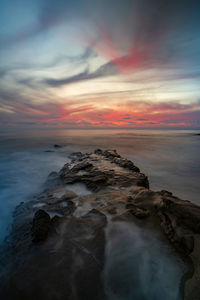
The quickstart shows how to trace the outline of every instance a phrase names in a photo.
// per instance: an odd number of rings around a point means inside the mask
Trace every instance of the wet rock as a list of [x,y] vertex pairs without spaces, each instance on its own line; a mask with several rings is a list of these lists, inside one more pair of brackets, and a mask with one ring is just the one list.
[[143,219],[148,217],[150,214],[150,212],[146,209],[141,208],[134,206],[130,206],[132,207],[126,210],[122,213],[117,215],[112,218],[113,221],[134,221],[133,217],[135,217],[139,219]]
[[106,225],[107,221],[107,219],[105,215],[98,210],[97,209],[93,209],[90,211],[84,216],[82,218],[90,219],[96,222],[100,222],[103,226]]
[[185,234],[185,235],[182,236],[180,240],[180,244],[181,244],[185,252],[190,253],[193,251],[194,247],[194,240],[193,236]]
[[129,209],[132,214],[138,218],[145,218],[149,216],[150,214],[150,213],[147,209],[143,208],[141,208],[133,204],[128,204],[127,203],[126,208]]
[[62,148],[62,146],[58,144],[54,144],[54,148]]
[[63,167],[59,173],[60,177],[67,183],[83,182],[90,189],[94,191],[98,191],[105,188],[107,186],[125,186],[125,187],[133,185],[143,186],[147,188],[149,187],[148,178],[144,174],[140,173],[138,168],[131,162],[125,159],[123,159],[117,154],[115,150],[107,150],[103,151],[99,149],[96,149],[94,154],[83,155],[81,161],[77,160],[72,162],[71,164],[67,164]]
[[172,196],[172,193],[168,191],[164,190],[161,190],[159,193],[164,196]]
[[131,170],[135,172],[140,172],[139,168],[135,166],[133,162],[127,159],[123,158],[118,154],[116,150],[107,150],[103,151],[100,149],[96,149],[94,152],[95,154],[103,156],[108,159],[114,163],[115,163],[121,167],[127,169]]
[[74,152],[70,154],[69,157],[71,159],[78,159],[82,158],[83,154],[80,152]]
[[[197,300],[199,295],[200,277],[200,207],[188,201],[184,201],[176,197],[170,192],[163,190],[159,192],[155,192],[149,189],[148,178],[129,160],[120,156],[115,150],[105,150],[97,149],[92,153],[86,153],[76,152],[71,154],[72,161],[64,165],[59,173],[53,172],[48,176],[48,186],[39,196],[16,207],[13,217],[13,228],[9,239],[14,241],[7,252],[10,256],[11,268],[6,277],[7,285],[2,285],[3,280],[0,280],[0,284],[4,289],[3,299],[15,299],[17,294],[19,299],[43,299],[47,300],[58,299],[100,300],[104,298],[104,291],[102,283],[102,273],[104,262],[105,235],[104,231],[108,222],[117,221],[131,222],[141,226],[143,230],[150,230],[157,235],[163,234],[163,239],[168,246],[173,246],[180,258],[184,257],[190,261],[192,272],[188,275],[184,290],[185,300]],[[93,193],[83,196],[79,196],[68,190],[66,184],[72,184],[77,182],[85,184]],[[42,202],[44,210],[35,211]],[[32,241],[38,243],[37,247],[33,247]],[[110,221],[110,214],[114,215]]]
[[91,168],[93,168],[93,166],[91,162],[87,161],[82,161],[84,162],[81,162],[78,164],[72,167],[71,172],[75,173],[80,171],[85,170],[90,171]]
[[103,150],[99,149],[97,149],[93,152],[98,155],[103,155]]
[[39,209],[35,214],[33,219],[32,230],[32,241],[36,243],[39,242],[44,241],[48,236],[50,229],[51,219],[48,213],[47,213],[43,210]]
[[71,191],[66,191],[64,195],[63,196],[58,198],[59,197],[55,197],[47,198],[46,202],[50,205],[53,204],[53,205],[56,204],[66,201],[69,202],[69,199],[73,199],[78,196],[73,192]]
[[112,161],[121,167],[126,169],[131,170],[135,172],[140,172],[140,169],[139,168],[135,166],[133,162],[127,159],[121,158],[116,158]]
[[[105,235],[104,231],[105,219],[104,215],[96,211],[92,211],[86,218],[62,217],[55,216],[51,221],[51,234],[46,243],[40,243],[35,247],[30,250],[30,246],[23,245],[25,251],[18,258],[18,267],[14,266],[11,271],[11,276],[7,279],[7,283],[2,286],[3,281],[0,282],[0,295],[1,299],[31,299],[29,300],[42,299],[48,300],[57,299],[78,299],[83,300],[88,299],[102,300],[104,296],[102,281],[101,276],[103,270],[104,260]],[[44,217],[44,214],[40,212],[40,216]]]
[[117,213],[117,209],[116,206],[112,205],[108,206],[104,209],[110,214],[112,214],[112,215]]
[[107,158],[111,159],[116,158],[120,158],[121,157],[117,152],[116,150],[105,150],[103,153],[103,155]]
[[57,216],[54,216],[51,220],[51,226],[56,228],[59,224],[61,224],[63,219],[61,218],[63,217],[60,217],[56,215]]
[[199,285],[200,279],[200,254],[199,256],[200,250],[200,237],[199,235],[195,235],[194,238],[194,247],[192,253],[190,254],[190,258],[192,262],[191,270],[188,273],[186,277],[184,288],[184,300],[195,300],[199,299],[200,291],[200,283]]
[[51,172],[48,176],[46,181],[45,184],[46,188],[50,187],[53,188],[54,188],[62,184],[62,181],[57,172]]
[[200,233],[200,207],[188,201],[181,200],[173,196],[169,197],[170,196],[163,196],[160,201],[156,206],[158,212],[167,216],[170,217],[171,223],[176,224],[180,224],[184,226],[195,233]]

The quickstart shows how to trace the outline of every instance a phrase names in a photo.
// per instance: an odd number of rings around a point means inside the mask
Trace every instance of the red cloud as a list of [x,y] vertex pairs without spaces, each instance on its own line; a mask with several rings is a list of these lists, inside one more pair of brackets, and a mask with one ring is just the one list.
[[59,127],[73,127],[77,128],[84,127],[121,127],[119,128],[128,127],[192,127],[197,128],[200,124],[200,104],[197,103],[185,105],[177,103],[161,103],[155,104],[143,102],[129,102],[123,105],[119,105],[112,108],[104,108],[96,107],[93,105],[83,105],[72,103],[65,104],[63,103],[58,104],[48,103],[35,107],[33,105],[15,108],[15,114],[10,114],[6,119],[4,116],[4,122],[9,122],[13,123],[18,122],[34,122],[38,124],[47,124],[47,126],[54,125]]
[[[107,30],[100,29],[100,27],[98,27],[99,31],[99,34],[101,43],[95,43],[92,39],[88,37],[86,39],[88,43],[89,41],[90,47],[94,50],[101,56],[105,58],[109,61],[113,63],[117,68],[120,73],[126,73],[132,70],[137,68],[141,68],[145,63],[151,56],[151,51],[150,46],[146,47],[144,44],[142,45],[135,43],[128,49],[126,55],[121,55],[120,53],[120,49],[115,45],[117,44],[106,31]],[[119,45],[119,40],[118,43]]]

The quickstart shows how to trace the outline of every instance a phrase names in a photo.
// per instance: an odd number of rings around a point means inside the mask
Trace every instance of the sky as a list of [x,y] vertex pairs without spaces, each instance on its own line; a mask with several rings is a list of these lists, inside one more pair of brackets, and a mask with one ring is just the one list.
[[200,0],[189,0],[73,0],[0,0],[0,128],[184,128],[200,129]]

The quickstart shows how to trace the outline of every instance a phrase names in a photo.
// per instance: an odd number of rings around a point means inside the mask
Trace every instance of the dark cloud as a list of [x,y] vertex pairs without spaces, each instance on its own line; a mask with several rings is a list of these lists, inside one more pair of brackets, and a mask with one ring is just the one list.
[[67,78],[56,79],[48,78],[43,80],[43,83],[53,87],[58,87],[60,86],[78,82],[88,80],[94,79],[106,76],[110,76],[116,74],[116,66],[111,63],[106,63],[97,69],[96,71],[92,72],[89,71],[89,68],[86,68],[84,71],[73,76],[65,77]]
[[111,1],[107,4],[103,1],[104,8],[101,15],[96,23],[96,29],[98,33],[98,37],[101,42],[95,48],[98,53],[117,65],[119,71],[131,71],[139,68],[158,67],[167,67],[170,63],[176,65],[182,63],[183,65],[187,62],[200,61],[198,54],[200,49],[200,43],[196,44],[192,50],[191,46],[198,37],[199,40],[197,29],[200,25],[200,2],[195,0],[191,1],[187,0],[171,0],[167,1],[153,0],[148,1],[144,0],[126,1],[118,0],[116,1]]
[[162,120],[164,121],[160,121],[160,123],[169,124],[175,124],[180,122],[176,120]]
[[107,1],[87,0],[79,0],[75,1],[63,0],[44,0],[39,8],[39,13],[36,17],[37,22],[33,24],[13,35],[5,38],[1,41],[1,45],[3,46],[13,43],[21,42],[36,36],[42,32],[46,32],[50,28],[73,21],[77,21],[81,18],[85,23],[90,24],[91,32],[83,34],[83,37],[98,54],[117,66],[119,71],[129,70],[161,64],[168,64],[171,60],[174,64],[177,62],[176,57],[189,60],[199,59],[199,55],[191,54],[194,50],[190,47],[185,53],[186,44],[190,38],[189,44],[192,44],[195,36],[197,37],[200,24],[200,2],[196,0],[170,0],[166,1],[154,0],[114,0]]
[[28,122],[15,122],[15,124],[22,125],[35,125],[38,123],[36,122],[30,122],[26,121]]

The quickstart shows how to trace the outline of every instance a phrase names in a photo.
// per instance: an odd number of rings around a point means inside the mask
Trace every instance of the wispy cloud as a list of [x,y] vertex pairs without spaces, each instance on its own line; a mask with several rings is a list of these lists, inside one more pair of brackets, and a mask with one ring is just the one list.
[[158,103],[156,104],[143,102],[133,103],[128,103],[119,109],[118,107],[108,108],[104,108],[96,107],[92,104],[88,105],[81,105],[78,103],[72,103],[67,105],[63,103],[58,104],[52,103],[46,103],[42,105],[27,105],[27,104],[11,106],[9,108],[14,113],[10,114],[8,110],[7,113],[0,110],[0,119],[3,112],[3,117],[1,120],[2,124],[6,122],[11,124],[22,125],[26,123],[32,126],[32,125],[53,124],[58,127],[68,126],[76,128],[85,127],[99,127],[103,126],[124,127],[130,126],[137,127],[146,127],[151,126],[155,127],[164,126],[162,127],[178,126],[183,127],[188,126],[199,127],[200,113],[200,103],[198,100],[196,103],[185,105],[178,103]]
[[116,74],[116,68],[111,62],[107,63],[98,68],[96,71],[92,72],[89,71],[89,68],[86,68],[84,71],[77,74],[73,76],[69,76],[64,78],[56,79],[48,78],[43,80],[43,83],[53,87],[58,87],[60,86],[78,82],[83,81],[94,79],[102,77],[110,76]]
[[[114,0],[90,1],[48,0],[38,1],[28,0],[36,9],[31,10],[24,0],[23,5],[16,10],[14,1],[8,0],[0,4],[0,8],[9,7],[12,2],[9,18],[3,18],[3,8],[0,12],[0,23],[2,30],[0,37],[1,64],[0,71],[0,117],[2,122],[21,125],[48,124],[54,126],[83,126],[87,127],[116,126],[176,126],[199,126],[199,101],[194,101],[200,97],[199,81],[200,75],[200,39],[199,35],[200,19],[200,1],[179,0],[175,1],[145,0]],[[24,5],[27,5],[27,16],[22,14]]]

